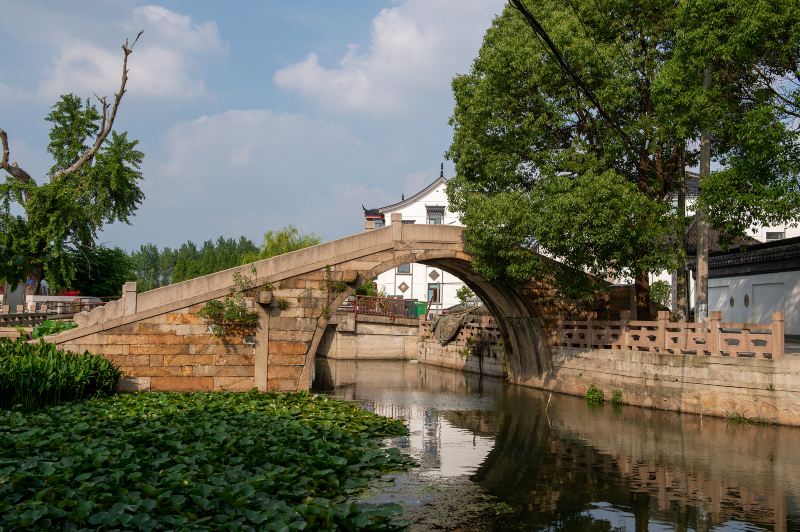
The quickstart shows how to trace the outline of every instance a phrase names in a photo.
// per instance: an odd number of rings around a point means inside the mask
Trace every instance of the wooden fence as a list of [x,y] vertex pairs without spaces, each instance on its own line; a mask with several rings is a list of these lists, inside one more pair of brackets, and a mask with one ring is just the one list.
[[782,312],[772,313],[772,324],[726,323],[721,321],[721,312],[713,312],[706,323],[669,322],[669,312],[659,311],[657,321],[639,321],[627,319],[629,312],[623,312],[620,321],[599,321],[590,316],[587,320],[573,321],[560,320],[553,339],[555,346],[593,349],[597,348],[644,351],[663,353],[765,358],[777,359],[784,355],[784,316]]

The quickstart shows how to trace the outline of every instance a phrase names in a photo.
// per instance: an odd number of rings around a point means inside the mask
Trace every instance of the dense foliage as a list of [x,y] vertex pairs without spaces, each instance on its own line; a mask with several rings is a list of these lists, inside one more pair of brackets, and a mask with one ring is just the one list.
[[138,182],[143,178],[140,169],[144,154],[136,149],[138,141],[128,139],[127,133],[112,131],[94,156],[76,171],[62,174],[94,144],[106,121],[94,105],[72,94],[61,96],[45,119],[52,124],[47,150],[53,158],[53,165],[44,180],[36,181],[17,167],[11,167],[4,182],[0,183],[0,225],[6,234],[7,243],[15,256],[25,257],[31,265],[31,274],[36,284],[44,274],[52,288],[68,287],[78,267],[75,261],[75,251],[93,247],[98,233],[105,224],[119,221],[127,223],[144,198]]
[[7,283],[15,287],[26,279],[28,268],[28,261],[23,257],[16,254],[10,246],[5,243],[5,238],[0,235],[0,284]]
[[[13,342],[7,339],[0,339],[0,408],[19,408],[28,411],[67,401],[111,394],[122,375],[113,364],[101,356],[88,353],[80,354],[72,353],[43,342],[32,344],[20,341]],[[4,483],[0,474],[0,486]]]
[[318,236],[311,234],[301,234],[297,228],[291,225],[277,231],[267,231],[264,236],[264,242],[260,248],[247,238],[243,236],[238,239],[219,237],[216,241],[208,240],[199,248],[190,240],[176,249],[166,247],[160,250],[153,244],[142,245],[137,251],[132,252],[130,256],[133,261],[137,286],[140,291],[145,291],[194,278],[248,263],[304,248],[321,242]]
[[[493,22],[470,72],[453,80],[455,104],[452,120],[455,135],[447,155],[456,163],[456,177],[447,185],[452,208],[462,213],[467,246],[476,259],[475,267],[488,278],[524,278],[549,275],[564,289],[578,294],[584,289],[567,268],[557,271],[531,251],[542,250],[560,259],[573,270],[633,278],[637,285],[637,303],[643,316],[647,306],[648,272],[674,268],[686,259],[681,243],[686,222],[673,201],[685,178],[685,169],[697,166],[699,131],[709,129],[717,171],[703,186],[701,201],[706,204],[715,225],[724,233],[735,234],[755,221],[778,222],[800,216],[798,120],[800,24],[790,0],[767,2],[704,0],[693,2],[654,1],[580,0],[565,2],[524,2],[562,54],[566,68],[534,33],[521,12],[510,6]],[[711,69],[712,89],[703,89],[704,69]],[[589,90],[579,89],[576,78]]]
[[135,280],[135,274],[132,260],[121,248],[109,248],[100,246],[84,249],[75,253],[74,262],[77,266],[76,274],[69,284],[70,288],[78,290],[82,296],[117,296],[121,295],[122,286],[125,282]]
[[370,506],[348,502],[348,496],[364,488],[369,480],[383,472],[404,467],[409,463],[396,449],[380,449],[373,438],[405,434],[403,423],[368,413],[353,404],[303,393],[285,394],[234,393],[192,394],[123,394],[119,396],[54,407],[33,415],[0,411],[0,529],[32,529],[249,530],[389,530],[401,528],[398,505]]
[[247,238],[241,236],[238,240],[220,236],[216,241],[208,240],[199,248],[190,240],[176,249],[165,247],[161,250],[153,244],[142,245],[137,251],[132,252],[130,256],[133,261],[138,290],[145,291],[201,276],[237,266],[245,262],[245,256],[257,252],[258,248]]
[[295,225],[289,225],[278,231],[269,230],[265,233],[261,246],[258,252],[245,258],[245,262],[251,262],[276,256],[319,244],[321,240],[318,236],[312,233],[306,234],[302,234]]
[[74,321],[67,320],[46,320],[33,328],[31,336],[34,340],[45,336],[56,334],[77,327]]
[[671,304],[671,286],[669,282],[662,280],[658,280],[653,283],[651,287],[651,298],[653,302],[660,306],[669,308]]

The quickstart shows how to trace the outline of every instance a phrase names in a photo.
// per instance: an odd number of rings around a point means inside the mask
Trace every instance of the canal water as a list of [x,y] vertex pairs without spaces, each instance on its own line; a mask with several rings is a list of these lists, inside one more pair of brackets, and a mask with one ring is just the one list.
[[407,421],[411,435],[388,441],[418,461],[420,468],[383,478],[361,498],[366,502],[400,502],[413,530],[507,531],[511,530],[582,531],[711,531],[800,530],[800,428],[729,424],[727,420],[631,407],[589,406],[583,399],[505,384],[499,379],[406,362],[340,361],[318,359],[314,388],[356,402],[376,413]]

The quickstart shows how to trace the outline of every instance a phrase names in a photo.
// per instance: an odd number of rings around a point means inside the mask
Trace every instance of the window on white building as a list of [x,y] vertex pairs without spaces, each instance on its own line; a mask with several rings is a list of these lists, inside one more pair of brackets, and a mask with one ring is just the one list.
[[785,238],[785,232],[781,231],[782,232],[772,232],[768,231],[767,233],[766,231],[766,241],[771,241],[780,240]]
[[374,228],[381,228],[385,226],[385,223],[383,219],[375,219],[374,222]]
[[410,262],[405,264],[401,264],[401,265],[397,267],[397,273],[400,274],[411,274],[411,266]]
[[429,283],[428,286],[428,299],[427,297],[429,303],[441,303],[440,294],[440,285],[437,283]]
[[427,216],[427,224],[443,224],[445,206],[426,206]]

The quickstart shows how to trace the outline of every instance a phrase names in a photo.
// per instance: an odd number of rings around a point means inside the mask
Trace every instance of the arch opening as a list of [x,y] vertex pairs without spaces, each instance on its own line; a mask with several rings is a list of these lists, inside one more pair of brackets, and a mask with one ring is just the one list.
[[504,344],[509,373],[508,378],[510,382],[520,383],[540,378],[551,369],[551,350],[544,322],[533,300],[525,295],[523,287],[494,282],[488,280],[474,271],[471,265],[471,256],[461,251],[447,250],[443,251],[413,252],[397,255],[391,260],[382,263],[365,272],[360,273],[362,279],[374,279],[380,274],[407,263],[419,263],[440,269],[460,279],[479,297],[496,321],[501,332]]

